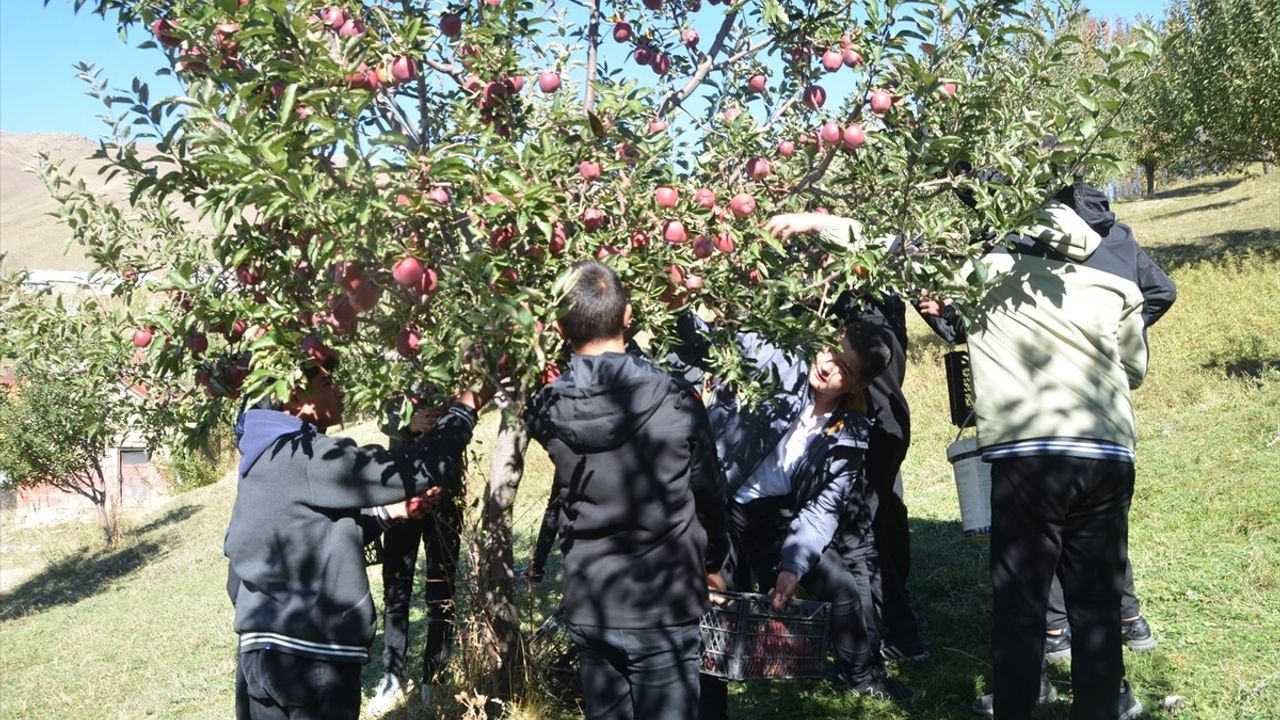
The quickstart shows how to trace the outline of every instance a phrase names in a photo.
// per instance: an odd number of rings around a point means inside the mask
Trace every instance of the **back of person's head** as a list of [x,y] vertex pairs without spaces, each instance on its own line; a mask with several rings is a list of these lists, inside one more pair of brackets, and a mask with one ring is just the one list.
[[845,324],[845,337],[849,346],[859,357],[862,379],[868,381],[875,379],[887,368],[892,359],[892,348],[890,331],[882,326],[859,320]]
[[575,277],[561,305],[562,313],[558,321],[562,332],[571,345],[579,347],[593,342],[617,338],[623,336],[628,296],[618,277],[610,268],[596,261],[581,261],[572,267]]

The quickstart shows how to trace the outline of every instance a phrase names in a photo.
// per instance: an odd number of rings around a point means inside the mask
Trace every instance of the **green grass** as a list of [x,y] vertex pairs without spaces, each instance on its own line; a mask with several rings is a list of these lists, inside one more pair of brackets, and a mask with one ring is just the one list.
[[[1179,284],[1180,298],[1172,310],[1151,332],[1151,375],[1135,396],[1140,432],[1137,490],[1131,518],[1131,551],[1138,591],[1161,647],[1146,655],[1126,654],[1129,675],[1144,705],[1153,710],[1170,694],[1188,697],[1176,716],[1209,720],[1280,718],[1280,213],[1280,176],[1216,177],[1163,193],[1155,199],[1119,204],[1118,213]],[[220,546],[234,491],[233,482],[225,481],[178,496],[154,514],[134,519],[119,550],[95,551],[93,527],[28,530],[4,526],[0,570],[40,563],[46,568],[0,596],[0,718],[227,718],[231,712],[234,642]],[[913,408],[914,442],[904,470],[912,516],[914,559],[912,587],[918,609],[928,621],[934,660],[896,670],[919,694],[910,710],[849,698],[823,683],[783,682],[735,687],[733,717],[753,719],[889,718],[966,718],[973,696],[985,690],[989,668],[990,595],[984,546],[963,540],[945,449],[954,434],[947,422],[941,345],[913,318],[907,389]],[[550,468],[543,453],[533,449],[516,511],[518,563],[527,558],[549,485]],[[517,717],[577,717],[553,701],[531,695],[521,705]],[[524,601],[524,616],[532,625],[555,601],[554,580]],[[481,459],[491,446],[497,419],[491,414],[483,421],[475,448]],[[365,668],[369,693],[380,671],[377,660]],[[1066,704],[1042,711],[1041,718],[1065,718]],[[433,717],[412,704],[400,718]],[[413,638],[420,639],[422,615],[415,609]],[[458,717],[460,706],[450,703],[441,717]],[[373,440],[373,429],[362,425],[354,432]]]

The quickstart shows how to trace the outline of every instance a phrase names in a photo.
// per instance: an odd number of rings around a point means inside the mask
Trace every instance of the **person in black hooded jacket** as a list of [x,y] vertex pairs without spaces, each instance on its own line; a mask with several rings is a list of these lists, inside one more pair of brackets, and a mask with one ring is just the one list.
[[236,717],[240,720],[324,719],[353,720],[359,716],[361,697],[360,673],[374,635],[375,610],[367,579],[362,547],[387,525],[387,513],[377,513],[377,522],[365,510],[407,501],[450,476],[473,432],[477,411],[487,396],[466,391],[458,395],[430,436],[390,451],[376,446],[358,447],[351,439],[326,437],[325,429],[342,421],[342,394],[329,377],[332,367],[308,366],[309,384],[279,409],[256,408],[245,412],[238,424],[241,458],[236,498],[224,542],[224,552],[229,561],[228,589],[235,611],[234,628],[238,635]]
[[692,387],[666,374],[644,358],[626,353],[623,335],[631,313],[625,292],[614,272],[596,262],[577,263],[558,326],[574,349],[565,370],[530,401],[525,418],[531,436],[545,447],[555,466],[554,492],[559,492],[561,546],[564,554],[562,610],[569,634],[578,651],[586,717],[590,720],[687,720],[697,714],[701,642],[699,620],[709,605],[708,584],[723,586],[715,577],[729,549],[723,492],[707,416]]

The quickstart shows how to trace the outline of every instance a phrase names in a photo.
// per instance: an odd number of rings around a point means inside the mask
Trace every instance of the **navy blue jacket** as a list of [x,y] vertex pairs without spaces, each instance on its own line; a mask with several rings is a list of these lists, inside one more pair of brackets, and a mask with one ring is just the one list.
[[[790,504],[793,517],[777,568],[804,576],[814,565],[835,534],[846,498],[852,503],[867,502],[871,494],[861,473],[870,424],[863,414],[847,407],[834,412],[823,432],[812,440],[791,478]],[[808,365],[804,360],[773,345],[756,333],[739,333],[735,339],[744,358],[753,365],[757,378],[774,378],[776,389],[773,395],[753,408],[741,405],[733,388],[720,383],[707,398],[707,411],[730,498],[773,451],[812,399]],[[680,363],[705,371],[710,343],[707,326],[692,313],[684,313],[678,320],[677,328],[681,342],[674,352]]]

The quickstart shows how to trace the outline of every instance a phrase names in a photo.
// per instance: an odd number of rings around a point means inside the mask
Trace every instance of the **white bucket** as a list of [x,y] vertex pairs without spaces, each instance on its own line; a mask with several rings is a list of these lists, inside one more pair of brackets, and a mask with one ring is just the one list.
[[948,448],[947,456],[953,467],[959,502],[963,529],[966,538],[985,538],[991,534],[991,466],[982,460],[976,437],[956,439]]

